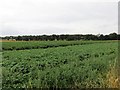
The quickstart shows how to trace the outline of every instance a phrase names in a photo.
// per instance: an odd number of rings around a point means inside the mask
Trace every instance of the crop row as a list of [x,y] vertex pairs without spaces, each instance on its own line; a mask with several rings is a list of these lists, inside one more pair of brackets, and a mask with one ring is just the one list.
[[[18,41],[14,42],[2,42],[2,48],[3,52],[5,50],[18,50],[33,49],[43,48],[56,47],[62,47],[66,46],[81,45],[89,44],[98,43],[106,43],[103,41]],[[110,41],[105,41],[108,42]]]

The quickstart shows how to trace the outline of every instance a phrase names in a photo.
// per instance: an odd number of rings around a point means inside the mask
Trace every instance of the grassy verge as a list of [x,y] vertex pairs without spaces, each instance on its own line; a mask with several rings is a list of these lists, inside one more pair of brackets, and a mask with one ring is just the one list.
[[118,66],[117,59],[116,57],[114,64],[109,66],[111,67],[107,75],[107,82],[108,88],[120,88],[120,81],[119,83],[120,79],[120,76],[118,75],[119,71],[118,73]]

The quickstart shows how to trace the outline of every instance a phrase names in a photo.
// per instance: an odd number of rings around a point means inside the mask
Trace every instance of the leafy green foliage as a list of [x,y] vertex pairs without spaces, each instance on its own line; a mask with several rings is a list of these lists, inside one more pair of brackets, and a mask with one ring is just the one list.
[[[3,69],[3,88],[41,88],[41,87],[45,88],[59,87],[72,88],[90,88],[95,87],[93,88],[103,87],[107,87],[107,85],[105,82],[107,73],[110,68],[109,65],[113,63],[115,58],[117,57],[117,42],[112,43],[114,42],[111,41],[111,43],[97,43],[81,45],[76,45],[64,47],[49,48],[43,49],[32,49],[24,50],[8,51],[4,51],[3,54],[2,71]],[[28,46],[27,45],[23,43],[23,47]],[[17,43],[19,48],[20,46],[21,45]],[[8,42],[7,46],[10,43]]]
[[[63,47],[67,46],[80,45],[90,44],[97,43],[104,43],[106,42],[96,41],[84,41],[80,40],[82,41],[22,41],[8,42],[2,42],[2,49],[3,51],[10,50],[18,50],[33,49],[45,48],[56,47]],[[110,41],[105,41],[108,42]]]

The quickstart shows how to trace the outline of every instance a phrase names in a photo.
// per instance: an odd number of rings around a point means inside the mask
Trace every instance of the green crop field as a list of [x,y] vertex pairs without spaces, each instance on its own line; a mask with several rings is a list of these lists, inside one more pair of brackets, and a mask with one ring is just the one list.
[[109,88],[113,87],[114,88],[118,87],[118,83],[119,84],[117,75],[116,66],[118,58],[118,42],[116,41],[29,41],[23,42],[3,42],[2,45],[2,87],[5,88]]
[[8,50],[18,50],[33,49],[43,48],[56,47],[62,47],[66,46],[81,45],[87,44],[100,43],[107,43],[105,42],[109,43],[111,41],[101,41],[103,42],[99,41],[84,41],[80,40],[82,41],[24,41],[12,42],[0,42],[0,45],[2,43],[2,50],[5,50],[3,51]]

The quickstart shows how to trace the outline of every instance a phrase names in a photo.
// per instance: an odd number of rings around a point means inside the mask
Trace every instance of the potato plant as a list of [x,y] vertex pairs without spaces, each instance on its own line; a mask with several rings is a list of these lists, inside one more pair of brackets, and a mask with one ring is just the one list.
[[[19,50],[7,51],[3,51],[2,54],[2,74],[3,72],[2,84],[3,88],[104,88],[108,87],[108,84],[106,83],[107,79],[106,75],[110,69],[110,65],[113,65],[114,62],[118,52],[118,43],[116,42],[109,41],[109,44],[106,40],[106,43],[95,43],[91,44],[77,45],[62,47],[51,48],[41,49],[43,48],[35,49]],[[17,47],[17,46],[18,45],[14,46]]]
[[[2,43],[2,49],[3,51],[10,50],[20,50],[33,49],[37,49],[42,48],[45,49],[43,48],[57,47],[63,47],[67,46],[80,45],[90,44],[97,43],[106,43],[102,41],[103,42],[99,41],[85,41],[79,40],[81,41],[21,41],[9,42],[0,42],[1,43]],[[107,43],[110,41],[106,41]],[[0,50],[1,52],[1,48]]]

